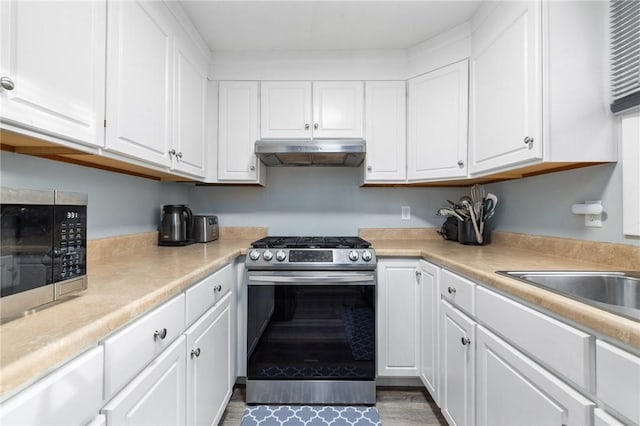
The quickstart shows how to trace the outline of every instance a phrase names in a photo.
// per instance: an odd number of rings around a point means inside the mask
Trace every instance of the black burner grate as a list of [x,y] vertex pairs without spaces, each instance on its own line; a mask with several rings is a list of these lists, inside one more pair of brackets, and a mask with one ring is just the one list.
[[282,236],[275,236],[271,237],[266,237],[256,241],[250,245],[254,248],[346,248],[368,248],[372,245],[367,241],[359,237],[337,237],[307,236],[300,237]]

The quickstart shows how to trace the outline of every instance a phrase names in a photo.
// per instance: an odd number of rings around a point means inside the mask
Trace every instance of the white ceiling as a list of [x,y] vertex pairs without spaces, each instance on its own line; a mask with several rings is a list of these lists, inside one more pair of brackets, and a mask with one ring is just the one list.
[[290,0],[286,1],[266,0],[258,1],[236,0],[201,0],[197,1],[181,0],[182,6],[212,51],[335,50],[386,49],[406,49],[435,36],[468,20],[478,8],[480,1],[417,1],[392,0],[380,1],[360,0],[342,1],[320,0]]

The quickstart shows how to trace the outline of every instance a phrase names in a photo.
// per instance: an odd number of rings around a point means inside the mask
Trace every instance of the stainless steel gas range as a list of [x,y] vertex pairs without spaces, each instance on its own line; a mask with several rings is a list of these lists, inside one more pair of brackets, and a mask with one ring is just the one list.
[[369,242],[357,237],[266,237],[251,244],[246,261],[248,290],[247,305],[247,403],[280,404],[375,404],[376,351],[376,255]]

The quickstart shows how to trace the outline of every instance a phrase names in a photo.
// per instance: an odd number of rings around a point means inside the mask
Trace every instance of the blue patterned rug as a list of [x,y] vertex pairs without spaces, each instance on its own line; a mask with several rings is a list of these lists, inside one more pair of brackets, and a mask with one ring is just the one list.
[[241,426],[381,426],[379,414],[375,407],[342,406],[271,406],[261,405],[247,408],[242,419]]

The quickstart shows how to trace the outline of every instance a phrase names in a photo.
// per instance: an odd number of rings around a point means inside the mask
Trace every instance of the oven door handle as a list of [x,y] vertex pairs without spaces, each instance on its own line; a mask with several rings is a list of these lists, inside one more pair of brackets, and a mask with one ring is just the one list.
[[275,284],[282,285],[312,284],[321,285],[330,285],[332,284],[339,285],[347,283],[356,283],[360,285],[375,285],[375,280],[373,275],[369,274],[328,275],[297,275],[293,276],[273,275],[256,275],[248,274],[248,285],[271,285]]

